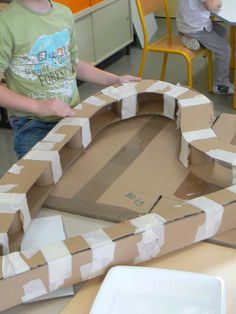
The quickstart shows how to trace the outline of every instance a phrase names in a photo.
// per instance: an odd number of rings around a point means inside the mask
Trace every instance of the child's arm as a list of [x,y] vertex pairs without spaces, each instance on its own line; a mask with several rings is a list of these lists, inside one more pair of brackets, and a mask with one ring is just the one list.
[[219,9],[220,9],[220,8],[222,5],[222,0],[207,0],[203,1],[204,5],[207,10],[213,12],[211,11],[215,11]]
[[57,99],[43,100],[36,100],[19,94],[10,90],[4,85],[0,83],[0,106],[10,109],[23,112],[28,112],[39,115],[44,116],[57,116],[59,117],[74,116],[75,114],[74,110],[70,108],[67,104]]
[[118,83],[122,83],[134,81],[139,81],[142,79],[141,78],[129,75],[119,76],[116,75],[106,71],[101,70],[83,61],[79,61],[79,63],[75,66],[75,70],[77,74],[77,78],[80,80],[89,82],[93,83],[107,86]]

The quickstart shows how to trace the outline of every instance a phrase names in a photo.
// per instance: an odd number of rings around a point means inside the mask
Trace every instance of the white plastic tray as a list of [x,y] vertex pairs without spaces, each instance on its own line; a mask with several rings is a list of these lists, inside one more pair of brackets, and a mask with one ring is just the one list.
[[221,279],[207,275],[195,273],[155,268],[130,266],[118,266],[112,268],[108,273],[104,280],[92,307],[90,314],[225,314],[225,297],[224,284]]

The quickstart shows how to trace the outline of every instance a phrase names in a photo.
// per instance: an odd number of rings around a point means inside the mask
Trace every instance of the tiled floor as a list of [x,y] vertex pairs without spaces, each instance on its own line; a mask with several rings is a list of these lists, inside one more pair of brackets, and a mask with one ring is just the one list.
[[[199,57],[194,60],[193,73],[193,88],[204,94],[212,100],[214,104],[214,108],[217,114],[220,112],[235,113],[235,110],[232,109],[232,96],[220,95],[214,95],[207,92],[207,58]],[[137,75],[138,71],[141,54],[141,49],[138,42],[132,45],[130,51],[130,55],[126,55],[125,49],[119,52],[111,58],[100,65],[100,67],[108,71],[118,74],[123,74],[128,73]],[[7,170],[16,159],[12,147],[12,130],[0,129],[0,141],[1,145],[0,154],[0,176]],[[177,83],[186,84],[187,80],[187,71],[185,61],[180,57],[169,55],[169,62],[167,67],[166,80],[172,83]],[[148,55],[143,78],[146,79],[159,79],[162,61],[162,54],[151,53]],[[79,88],[81,97],[81,101],[99,90],[103,87],[88,83],[80,83]],[[162,31],[162,26],[161,24],[158,31]],[[173,20],[173,26],[175,26],[175,20]]]

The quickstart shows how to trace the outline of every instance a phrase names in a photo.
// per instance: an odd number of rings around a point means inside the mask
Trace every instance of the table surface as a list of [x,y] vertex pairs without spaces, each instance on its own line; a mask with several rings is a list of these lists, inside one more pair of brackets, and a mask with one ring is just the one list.
[[215,15],[223,20],[227,23],[228,23],[232,25],[236,25],[236,1],[234,0],[222,0],[222,6],[219,12],[215,13]]
[[[235,313],[236,305],[236,299],[235,295],[236,287],[236,258],[235,249],[225,247],[202,242],[164,256],[141,264],[142,266],[164,268],[203,273],[220,277],[225,281],[226,293],[227,314],[231,314]],[[88,314],[104,277],[100,277],[85,283],[76,296],[72,299],[61,313],[62,314],[77,314],[79,313]]]

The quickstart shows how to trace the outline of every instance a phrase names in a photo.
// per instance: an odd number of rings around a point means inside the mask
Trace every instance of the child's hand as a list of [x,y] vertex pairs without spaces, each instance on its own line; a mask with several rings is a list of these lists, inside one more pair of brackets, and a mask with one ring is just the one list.
[[121,83],[136,82],[140,81],[142,79],[139,77],[137,77],[129,75],[125,75],[121,76],[118,76],[118,82]]
[[205,0],[207,1],[203,2],[205,7],[206,7],[206,9],[212,12],[214,11],[218,11],[221,8],[222,4],[222,0]]
[[42,100],[38,101],[38,110],[40,115],[43,116],[50,116],[67,117],[71,117],[75,115],[75,111],[68,105],[62,101],[58,99],[51,99],[47,100]]

